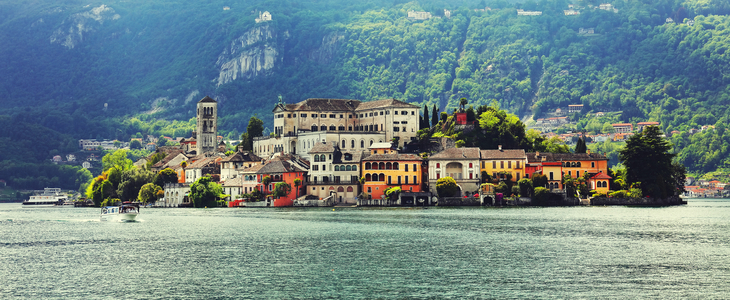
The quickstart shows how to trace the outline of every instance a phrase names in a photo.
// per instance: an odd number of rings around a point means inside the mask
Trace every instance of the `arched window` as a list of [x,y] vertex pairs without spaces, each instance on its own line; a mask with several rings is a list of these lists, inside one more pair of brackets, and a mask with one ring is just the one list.
[[392,170],[392,164],[389,162],[388,161],[385,165],[385,169],[388,170]]
[[319,155],[314,155],[314,162],[319,162]]
[[378,164],[378,168],[381,169],[385,169],[385,163],[381,162]]
[[393,165],[393,170],[399,170],[399,163],[397,162],[396,161]]
[[360,143],[361,146],[359,147],[364,148],[364,142],[365,141],[361,140],[361,145]]
[[580,169],[581,165],[581,162],[577,162],[576,166],[577,164],[577,168],[578,166]]
[[330,131],[335,131],[336,129],[337,128],[333,125],[330,125],[329,128]]
[[372,181],[371,174],[366,174],[365,176],[365,180],[368,181]]
[[345,131],[345,129],[344,125],[340,125],[338,128],[339,131]]
[[325,125],[321,125],[320,128],[321,131],[326,131],[327,130],[327,126]]
[[353,127],[352,126],[348,126],[348,131],[353,131]]
[[576,163],[575,162],[571,162],[571,167],[576,167]]
[[365,165],[365,170],[370,170],[371,168],[371,164],[368,162],[366,162]]
[[342,187],[338,187],[337,192],[344,192],[344,188]]
[[347,192],[353,192],[353,188],[351,187],[347,187]]
[[357,165],[353,165],[351,170],[353,171],[357,171]]
[[373,142],[373,140],[370,140],[370,146],[372,146]]
[[385,180],[385,176],[382,172],[380,175],[379,173],[379,180],[380,182],[384,182]]
[[355,148],[355,141],[353,140],[351,140],[351,148]]
[[341,142],[341,147],[344,149],[346,145],[346,141],[343,139]]
[[312,125],[311,130],[314,131],[318,131],[318,129],[317,125]]
[[340,171],[340,169],[338,165],[335,165],[334,167],[334,171]]
[[352,166],[349,165],[345,166],[345,171],[351,171],[351,167]]
[[320,154],[320,160],[321,162],[325,162],[326,161],[326,157],[323,153],[321,156]]

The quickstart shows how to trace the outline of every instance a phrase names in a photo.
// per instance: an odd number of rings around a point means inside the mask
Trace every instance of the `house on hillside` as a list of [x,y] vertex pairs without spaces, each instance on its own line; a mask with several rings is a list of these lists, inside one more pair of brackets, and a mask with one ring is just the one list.
[[630,123],[618,123],[616,124],[612,124],[612,126],[614,129],[615,133],[629,133],[633,132],[633,125]]
[[259,17],[255,19],[255,21],[256,23],[267,22],[272,20],[272,15],[267,11],[262,12],[259,12]]

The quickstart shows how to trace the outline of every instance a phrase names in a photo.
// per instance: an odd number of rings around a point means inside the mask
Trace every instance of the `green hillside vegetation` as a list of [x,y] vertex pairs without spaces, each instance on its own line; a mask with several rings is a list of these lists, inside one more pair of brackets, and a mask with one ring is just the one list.
[[[677,131],[671,138],[678,160],[692,172],[707,172],[730,166],[725,123],[728,109],[730,9],[725,0],[610,1],[618,12],[589,8],[603,2],[579,0],[580,16],[563,15],[571,1],[457,1],[453,0],[391,1],[250,1],[246,3],[158,1],[122,1],[92,2],[36,0],[31,3],[0,3],[0,39],[6,43],[0,49],[0,115],[55,132],[17,135],[5,132],[1,161],[47,162],[53,149],[61,153],[71,149],[77,138],[101,138],[125,140],[136,135],[187,137],[194,128],[194,103],[207,94],[219,100],[220,135],[235,137],[244,132],[249,118],[256,115],[269,127],[272,120],[270,111],[280,94],[288,104],[312,97],[349,98],[365,100],[395,98],[449,112],[459,107],[459,99],[466,97],[475,108],[496,104],[522,119],[543,117],[546,113],[571,104],[584,104],[584,112],[571,117],[579,130],[603,132],[606,122],[659,121],[665,134]],[[266,26],[277,36],[244,49],[267,45],[278,50],[274,68],[254,77],[217,85],[221,55],[234,41],[252,29]],[[72,49],[48,41],[57,30],[65,30],[75,14],[84,13],[105,3],[119,18],[87,22],[88,30]],[[408,10],[427,11],[438,17],[420,21],[407,19]],[[263,10],[272,12],[272,22],[256,23],[252,20]],[[543,11],[541,16],[517,16],[517,9]],[[11,157],[21,149],[34,149],[23,158]],[[689,134],[705,125],[714,125],[714,129]],[[474,8],[492,7],[492,11],[476,12]],[[581,33],[581,29],[594,28],[594,34]],[[594,112],[607,112],[606,117],[596,118]],[[450,19],[445,16],[443,8],[452,10]],[[609,149],[616,161],[618,149]],[[665,23],[669,16],[676,22]]]

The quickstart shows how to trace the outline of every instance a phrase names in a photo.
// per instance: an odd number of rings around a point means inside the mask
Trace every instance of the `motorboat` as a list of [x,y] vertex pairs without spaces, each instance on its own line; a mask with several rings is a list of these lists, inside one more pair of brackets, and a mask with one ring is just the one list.
[[66,202],[68,197],[62,193],[60,188],[45,188],[43,192],[35,195],[30,196],[30,198],[21,204],[25,207],[45,207],[58,206],[62,205]]
[[108,206],[102,207],[101,214],[101,220],[119,217],[121,221],[129,222],[134,221],[137,216],[139,212],[140,207],[138,203],[125,202],[120,206]]

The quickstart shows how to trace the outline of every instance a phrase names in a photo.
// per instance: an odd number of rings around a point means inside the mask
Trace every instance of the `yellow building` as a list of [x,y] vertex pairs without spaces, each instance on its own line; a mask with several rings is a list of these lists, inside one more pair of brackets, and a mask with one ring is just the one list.
[[362,160],[361,164],[362,176],[366,179],[362,189],[369,194],[372,199],[379,199],[384,196],[385,190],[390,187],[400,187],[403,192],[421,192],[423,179],[422,158],[414,154],[399,154],[397,150],[391,148],[391,143],[375,143],[370,148],[370,155]]
[[506,180],[506,174],[510,174],[512,178],[510,180],[516,182],[525,177],[525,167],[527,163],[527,157],[523,149],[517,149],[505,150],[500,147],[496,150],[481,150],[480,152],[481,156],[480,161],[481,166],[480,170],[487,173],[492,178],[498,178],[501,180]]

